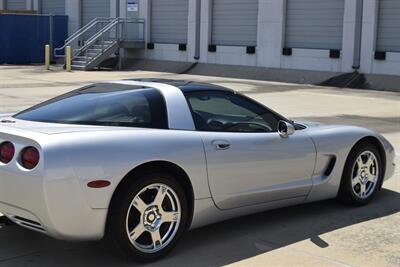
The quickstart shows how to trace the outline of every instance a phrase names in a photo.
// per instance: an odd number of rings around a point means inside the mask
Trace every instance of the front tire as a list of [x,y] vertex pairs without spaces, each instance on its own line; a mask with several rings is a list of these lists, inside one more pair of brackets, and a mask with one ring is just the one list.
[[117,250],[127,257],[137,261],[145,262],[154,261],[166,255],[175,245],[186,229],[186,225],[188,221],[188,207],[185,192],[178,182],[170,175],[166,173],[154,173],[142,175],[126,183],[122,189],[118,191],[111,204],[107,225],[106,237]]
[[375,196],[382,178],[383,171],[381,157],[377,147],[369,143],[363,142],[356,145],[351,151],[347,159],[344,170],[339,191],[338,198],[341,201],[345,203],[359,206],[369,203],[373,198]]

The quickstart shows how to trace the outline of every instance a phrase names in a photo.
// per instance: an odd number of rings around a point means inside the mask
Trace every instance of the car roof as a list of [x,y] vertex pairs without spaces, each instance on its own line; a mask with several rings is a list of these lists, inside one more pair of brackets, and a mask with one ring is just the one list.
[[182,92],[187,93],[185,92],[202,91],[218,91],[233,92],[233,90],[220,86],[213,84],[199,82],[183,80],[164,79],[150,78],[145,78],[143,79],[127,79],[127,81],[133,81],[148,82],[165,84],[173,86],[179,88]]

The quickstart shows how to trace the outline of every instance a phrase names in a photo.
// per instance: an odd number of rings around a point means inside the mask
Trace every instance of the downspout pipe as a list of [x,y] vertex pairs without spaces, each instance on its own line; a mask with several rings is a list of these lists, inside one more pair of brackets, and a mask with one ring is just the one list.
[[356,71],[358,71],[360,67],[361,53],[362,32],[363,24],[363,0],[356,0],[356,15],[355,28],[355,32],[354,53],[353,64],[352,68]]
[[199,60],[200,58],[200,42],[201,28],[200,30],[201,24],[201,0],[196,0],[196,23],[195,42],[195,49],[194,58],[195,60]]

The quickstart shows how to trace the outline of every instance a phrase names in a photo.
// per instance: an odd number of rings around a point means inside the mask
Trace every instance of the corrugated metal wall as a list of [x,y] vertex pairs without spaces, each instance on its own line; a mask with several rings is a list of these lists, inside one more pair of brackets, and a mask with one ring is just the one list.
[[256,46],[257,42],[257,29],[258,7],[258,0],[213,0],[212,11],[212,32],[211,43],[215,45],[246,46]]
[[95,18],[98,17],[110,17],[110,1],[108,0],[82,0],[82,26],[85,25]]
[[[31,15],[24,15],[2,14],[0,17],[1,32],[0,30],[0,64],[8,63],[9,64],[19,64],[42,63],[44,62],[44,45],[51,43],[50,39],[51,37],[54,47],[61,47],[68,35],[68,16],[54,16],[51,22],[49,16]],[[53,31],[50,37],[50,29]],[[50,28],[50,24],[52,21],[52,27]]]
[[295,48],[324,49],[342,49],[343,37],[344,4],[344,0],[287,0],[286,23],[286,32],[285,39],[286,47]]
[[7,11],[8,10],[26,10],[27,8],[27,4],[26,0],[6,0],[5,2]]
[[43,14],[64,15],[65,13],[65,1],[67,0],[41,0],[40,5],[40,12]]
[[379,6],[378,25],[377,39],[376,48],[377,51],[394,52],[400,52],[400,0],[380,0]]
[[151,0],[151,42],[156,43],[170,43],[174,44],[187,43],[188,25],[188,0]]

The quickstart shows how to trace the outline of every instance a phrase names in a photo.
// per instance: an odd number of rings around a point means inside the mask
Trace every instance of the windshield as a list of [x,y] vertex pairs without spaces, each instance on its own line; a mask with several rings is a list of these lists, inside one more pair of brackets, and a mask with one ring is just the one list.
[[14,117],[18,119],[32,121],[54,123],[93,125],[125,126],[132,127],[155,128],[164,129],[168,128],[166,107],[163,97],[159,91],[153,88],[145,88],[125,85],[107,84],[100,84],[80,89],[50,100],[15,115]]

